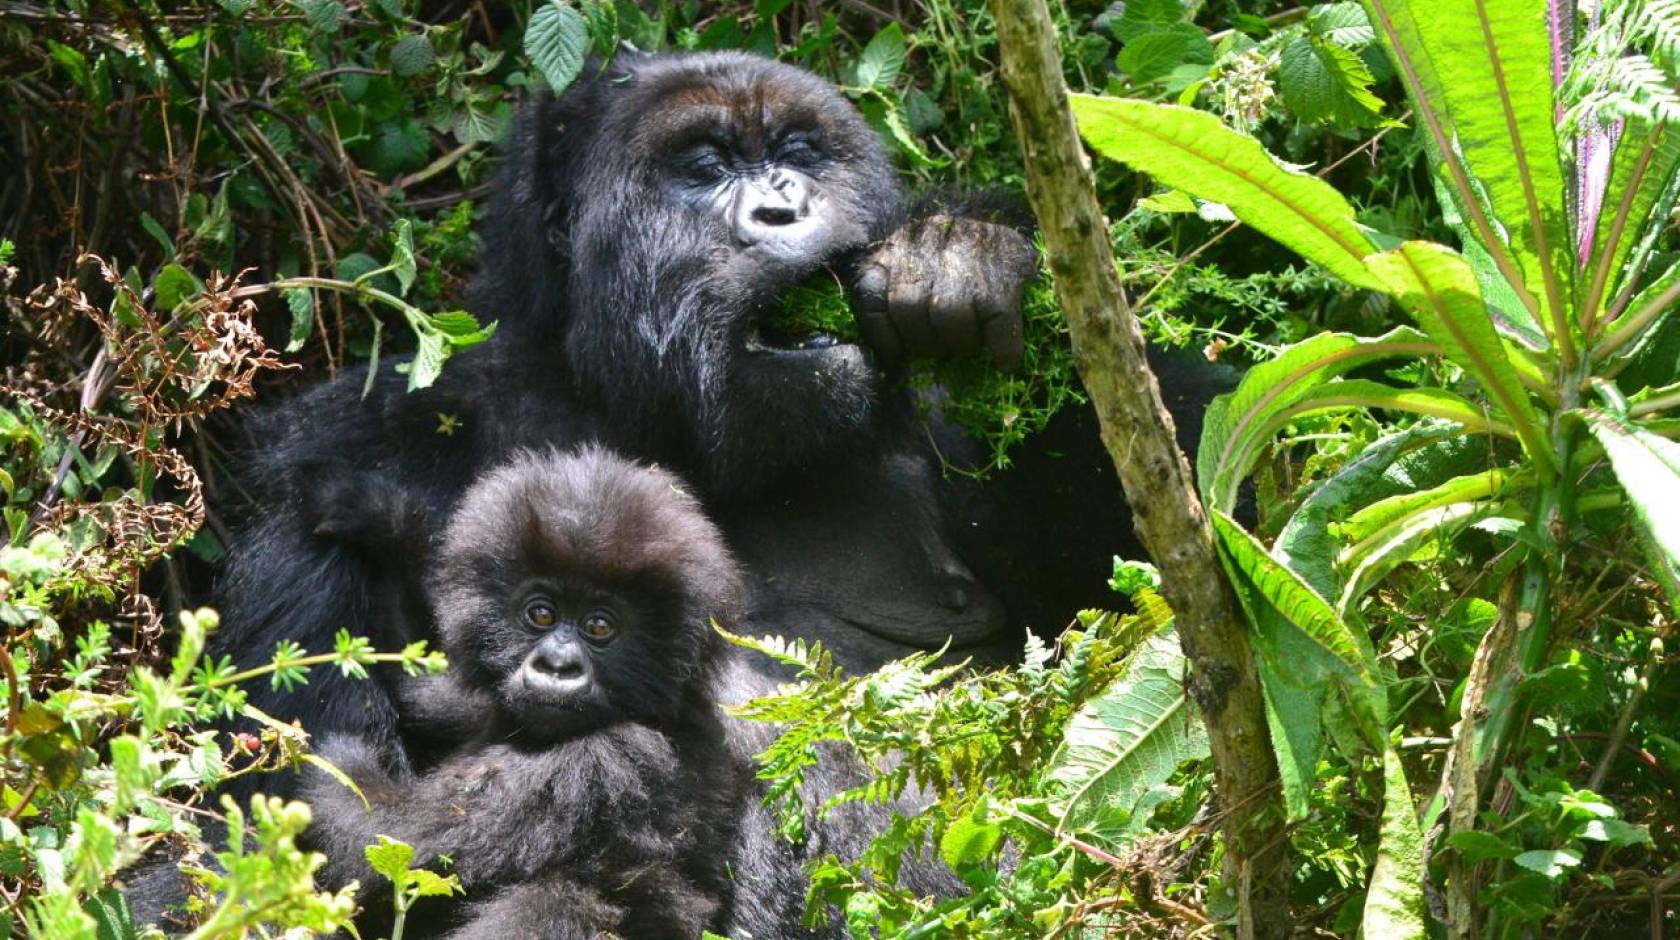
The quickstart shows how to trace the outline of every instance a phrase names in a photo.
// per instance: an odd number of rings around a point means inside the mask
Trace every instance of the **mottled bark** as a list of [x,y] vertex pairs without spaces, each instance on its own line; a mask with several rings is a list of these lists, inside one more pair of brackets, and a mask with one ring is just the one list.
[[1117,470],[1140,537],[1162,574],[1164,595],[1175,612],[1176,629],[1192,666],[1191,693],[1207,726],[1227,848],[1223,877],[1240,899],[1239,937],[1282,938],[1289,933],[1287,846],[1279,780],[1248,633],[1216,555],[1210,525],[1195,492],[1188,460],[1175,444],[1171,418],[1162,402],[1158,382],[1145,362],[1143,337],[1122,289],[1092,175],[1069,108],[1054,27],[1043,0],[989,0],[997,24],[1003,76],[1010,95],[1013,124],[1024,150],[1029,196],[1043,235],[1059,301],[1068,321],[1077,367],[1098,415],[1103,440]]

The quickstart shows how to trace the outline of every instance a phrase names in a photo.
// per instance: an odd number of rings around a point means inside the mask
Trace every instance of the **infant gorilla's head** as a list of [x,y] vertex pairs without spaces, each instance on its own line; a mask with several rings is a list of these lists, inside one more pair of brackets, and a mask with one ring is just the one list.
[[526,740],[559,741],[622,721],[668,728],[710,683],[723,648],[710,620],[731,618],[740,595],[740,575],[717,530],[671,474],[632,463],[596,447],[575,453],[529,452],[479,478],[466,493],[445,532],[433,592],[441,645],[462,682],[490,693],[497,704],[497,722]]

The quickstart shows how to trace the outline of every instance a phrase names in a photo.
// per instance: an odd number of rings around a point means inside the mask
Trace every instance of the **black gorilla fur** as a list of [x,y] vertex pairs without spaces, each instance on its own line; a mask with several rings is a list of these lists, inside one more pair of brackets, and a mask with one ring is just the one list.
[[705,928],[724,929],[731,886],[720,860],[727,857],[752,777],[748,764],[731,754],[712,695],[723,642],[710,626],[711,617],[732,618],[741,591],[739,574],[717,530],[671,475],[592,449],[573,456],[528,453],[485,475],[469,489],[445,530],[429,587],[437,635],[452,664],[447,678],[418,680],[433,700],[479,718],[472,735],[432,769],[417,775],[391,772],[364,739],[346,735],[323,738],[319,752],[356,781],[368,803],[318,769],[306,773],[301,794],[317,811],[310,841],[330,858],[319,878],[330,887],[360,879],[364,906],[383,909],[362,850],[383,833],[412,844],[421,862],[447,852],[470,900],[464,905],[435,902],[414,912],[409,929],[418,937],[448,930],[455,937],[696,937]]
[[[875,134],[834,87],[795,67],[740,54],[620,56],[610,69],[527,107],[508,143],[498,194],[485,222],[483,263],[470,306],[501,326],[493,340],[453,361],[434,388],[408,394],[401,375],[382,373],[364,399],[362,376],[348,375],[252,422],[255,459],[245,478],[258,510],[236,545],[222,584],[220,649],[242,663],[264,662],[281,639],[322,651],[343,627],[393,649],[419,613],[392,617],[390,569],[425,555],[460,495],[482,471],[521,450],[593,443],[670,469],[692,486],[747,572],[746,630],[818,637],[854,669],[948,640],[958,653],[1013,650],[1020,627],[1054,628],[1075,609],[1102,603],[1108,555],[1132,549],[1129,521],[1088,414],[1069,415],[1048,440],[1058,459],[1022,454],[1019,470],[985,486],[942,478],[934,452],[959,462],[972,447],[935,415],[926,424],[888,359],[846,343],[774,349],[759,335],[754,318],[786,288],[811,275],[839,277],[853,288],[865,333],[908,352],[985,347],[1007,360],[1011,330],[997,326],[1000,310],[1016,316],[1031,244],[994,216],[935,226],[912,213]],[[366,682],[322,672],[303,690],[251,689],[252,704],[320,735],[352,734],[399,771],[419,761],[403,731],[400,676],[385,670]],[[1219,377],[1192,363],[1165,375],[1168,395],[1185,390],[1179,428],[1188,434]],[[390,499],[340,499],[371,477]],[[764,682],[735,669],[734,699]],[[933,202],[927,214],[972,211]],[[439,415],[453,416],[454,433],[439,434]]]
[[[720,535],[675,477],[588,447],[576,456],[527,453],[470,486],[437,546],[435,563],[420,557],[390,571],[388,622],[436,634],[452,665],[445,677],[404,677],[396,690],[418,751],[431,756],[429,770],[392,770],[380,750],[356,735],[328,735],[318,751],[356,781],[368,805],[321,770],[306,771],[300,795],[316,809],[309,843],[330,858],[319,880],[332,888],[359,879],[366,931],[379,932],[388,907],[361,850],[383,833],[413,844],[420,862],[448,852],[468,894],[467,906],[431,900],[410,912],[409,936],[582,938],[600,936],[692,938],[704,927],[739,940],[846,937],[842,917],[821,928],[804,928],[803,861],[830,853],[854,858],[887,820],[888,809],[853,803],[807,823],[807,840],[795,846],[776,835],[751,759],[774,738],[773,728],[724,723],[715,703],[740,699],[758,684],[741,653],[725,648],[708,620],[738,617],[742,583]],[[518,679],[535,641],[531,627],[510,621],[531,593],[566,589],[593,587],[582,608],[611,603],[633,608],[636,622],[598,656],[599,698],[561,713],[530,706]],[[344,480],[334,512],[360,507],[360,530],[339,530],[369,552],[390,551],[412,537],[413,508],[376,479]],[[923,895],[952,895],[960,886],[942,867],[912,862],[902,869],[899,883]],[[809,777],[828,793],[864,783],[861,769],[838,751]],[[430,570],[428,585],[407,575],[406,566]],[[428,604],[401,595],[418,590],[431,596]],[[424,608],[426,623],[409,619]]]

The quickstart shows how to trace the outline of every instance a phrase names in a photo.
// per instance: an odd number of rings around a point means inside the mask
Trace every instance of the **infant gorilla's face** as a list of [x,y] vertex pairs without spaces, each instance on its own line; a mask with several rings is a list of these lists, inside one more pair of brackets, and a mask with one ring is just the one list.
[[633,708],[634,703],[615,703],[614,689],[603,680],[621,670],[618,660],[645,643],[644,627],[632,606],[615,594],[587,584],[552,578],[536,579],[511,595],[506,629],[491,631],[490,646],[501,651],[494,657],[497,666],[508,670],[501,684],[499,698],[506,713],[532,734],[545,738],[568,738],[607,724]]

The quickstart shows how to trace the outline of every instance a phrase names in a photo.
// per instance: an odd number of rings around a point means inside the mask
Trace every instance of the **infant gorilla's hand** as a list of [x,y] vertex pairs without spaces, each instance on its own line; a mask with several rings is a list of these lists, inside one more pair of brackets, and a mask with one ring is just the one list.
[[973,219],[935,215],[909,223],[894,233],[862,263],[853,290],[853,304],[864,339],[889,359],[904,355],[964,355],[987,349],[998,366],[1010,370],[1019,365],[1023,352],[1021,307],[1024,289],[1036,266],[1036,255],[1030,240],[1010,227]]

